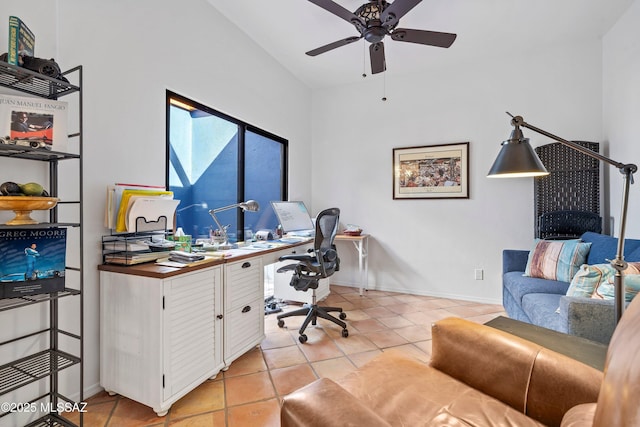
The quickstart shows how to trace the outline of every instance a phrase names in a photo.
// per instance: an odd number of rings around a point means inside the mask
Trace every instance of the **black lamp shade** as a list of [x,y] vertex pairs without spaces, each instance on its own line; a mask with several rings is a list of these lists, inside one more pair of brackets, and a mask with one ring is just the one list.
[[526,177],[544,176],[549,174],[545,167],[529,143],[529,139],[523,137],[519,128],[513,131],[510,139],[503,142],[502,147],[496,159],[487,176],[491,178],[503,178]]

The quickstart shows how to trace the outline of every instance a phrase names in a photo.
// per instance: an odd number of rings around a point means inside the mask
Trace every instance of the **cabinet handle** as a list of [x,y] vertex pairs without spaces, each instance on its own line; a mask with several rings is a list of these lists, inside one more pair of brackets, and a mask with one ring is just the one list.
[[251,310],[251,306],[248,305],[246,306],[242,309],[242,313],[246,313],[250,311]]
[[249,262],[245,262],[242,264],[242,268],[247,268],[251,267],[251,263]]
[[219,319],[223,319],[223,315],[221,314],[220,314],[216,316],[218,320]]

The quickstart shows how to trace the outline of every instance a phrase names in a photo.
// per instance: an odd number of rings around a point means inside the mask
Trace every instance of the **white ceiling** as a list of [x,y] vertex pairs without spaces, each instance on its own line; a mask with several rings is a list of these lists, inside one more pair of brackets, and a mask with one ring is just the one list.
[[[388,78],[428,71],[432,67],[468,65],[480,57],[504,56],[518,50],[523,51],[567,42],[600,39],[634,0],[424,0],[400,20],[398,27],[457,33],[458,37],[451,47],[446,49],[394,41],[388,37],[384,38]],[[370,75],[368,43],[362,40],[313,57],[307,56],[305,52],[328,43],[359,34],[351,24],[306,0],[207,0],[218,10],[300,80],[313,88],[318,88],[353,83],[362,79],[363,70]],[[367,0],[333,0],[352,12]]]

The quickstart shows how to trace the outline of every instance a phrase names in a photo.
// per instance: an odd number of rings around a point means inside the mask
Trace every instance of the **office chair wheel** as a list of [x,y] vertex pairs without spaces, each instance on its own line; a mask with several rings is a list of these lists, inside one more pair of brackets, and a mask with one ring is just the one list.
[[341,334],[344,338],[348,337],[349,334],[347,329],[345,329],[347,328],[343,329]]
[[299,342],[303,344],[307,342],[308,338],[306,335],[307,334],[301,334],[299,337]]
[[346,313],[342,312],[341,312],[339,316],[339,317],[341,320],[345,320],[347,317]]
[[285,324],[284,320],[278,320],[278,327],[282,328],[286,325]]

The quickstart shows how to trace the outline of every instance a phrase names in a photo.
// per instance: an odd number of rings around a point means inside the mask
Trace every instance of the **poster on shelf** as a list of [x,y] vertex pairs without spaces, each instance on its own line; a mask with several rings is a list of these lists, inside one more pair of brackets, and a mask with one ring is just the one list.
[[4,144],[29,147],[37,149],[67,152],[67,123],[68,103],[63,101],[51,100],[43,98],[28,97],[0,94],[0,143]]
[[66,239],[66,228],[28,229],[13,228],[0,230],[0,298],[12,298],[60,291],[64,290],[65,279]]

